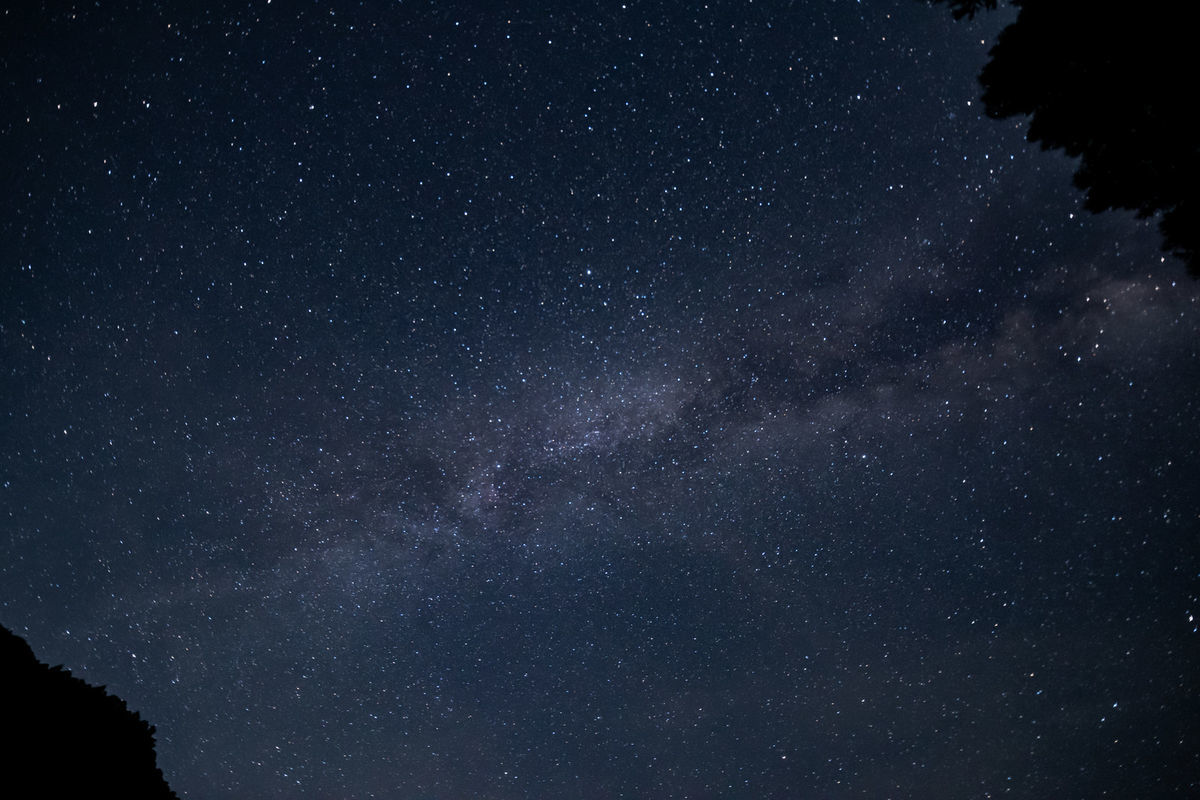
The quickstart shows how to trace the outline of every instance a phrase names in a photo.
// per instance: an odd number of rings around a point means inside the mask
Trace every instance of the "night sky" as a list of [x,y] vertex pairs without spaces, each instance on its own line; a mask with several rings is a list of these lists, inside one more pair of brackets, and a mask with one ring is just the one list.
[[118,694],[157,727],[159,766],[183,798],[514,798],[1184,797],[1200,792],[1200,467],[1200,284],[1161,252],[1153,219],[1083,212],[1070,158],[1025,143],[1025,121],[983,117],[976,77],[1011,9],[962,21],[912,0],[551,4],[420,2],[256,3],[11,5],[0,16],[0,622],[27,638],[40,658]]

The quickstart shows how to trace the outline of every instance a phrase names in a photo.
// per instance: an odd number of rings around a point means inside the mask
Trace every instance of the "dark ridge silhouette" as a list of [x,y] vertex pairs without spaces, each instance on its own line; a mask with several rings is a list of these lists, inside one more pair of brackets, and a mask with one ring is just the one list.
[[[1192,275],[1200,278],[1200,205],[1196,196],[1200,179],[1200,137],[1188,111],[1197,69],[1191,50],[1192,27],[1187,14],[1192,4],[1165,0],[1100,3],[1089,0],[1012,0],[1020,8],[1017,19],[1001,33],[980,76],[986,113],[993,118],[1030,115],[1027,138],[1047,149],[1060,149],[1081,160],[1073,182],[1086,193],[1084,207],[1094,212],[1118,208],[1135,210],[1143,218],[1161,213],[1159,224],[1165,250],[1183,259]],[[996,8],[997,0],[933,0],[948,3],[955,18],[972,17],[980,10]]]
[[156,765],[153,728],[136,713],[128,710],[123,700],[77,678],[61,666],[52,667],[40,662],[24,639],[0,625],[0,678],[3,682],[3,720],[5,744],[0,749],[3,772],[0,796],[7,798],[65,798],[103,796],[178,800]]

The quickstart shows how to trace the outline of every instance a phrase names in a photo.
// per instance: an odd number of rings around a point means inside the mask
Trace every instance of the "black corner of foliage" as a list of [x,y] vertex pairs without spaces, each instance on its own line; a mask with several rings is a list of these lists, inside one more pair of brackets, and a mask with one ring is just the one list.
[[[1001,33],[980,76],[986,113],[993,118],[1029,116],[1028,139],[1047,149],[1057,149],[1080,159],[1073,183],[1085,193],[1084,208],[1097,213],[1112,209],[1129,209],[1146,218],[1158,214],[1163,250],[1181,259],[1194,277],[1200,277],[1200,221],[1195,194],[1200,186],[1200,134],[1191,119],[1190,98],[1195,67],[1186,4],[1155,0],[1145,2],[1095,3],[1088,0],[1018,0],[1019,14]],[[996,8],[997,0],[932,0],[950,5],[954,18],[972,17],[981,10]]]
[[0,749],[3,777],[0,781],[0,796],[7,798],[65,798],[99,796],[177,800],[156,763],[154,729],[119,698],[72,676],[69,670],[40,663],[26,641],[0,625],[0,678],[5,696],[3,719],[5,746]]

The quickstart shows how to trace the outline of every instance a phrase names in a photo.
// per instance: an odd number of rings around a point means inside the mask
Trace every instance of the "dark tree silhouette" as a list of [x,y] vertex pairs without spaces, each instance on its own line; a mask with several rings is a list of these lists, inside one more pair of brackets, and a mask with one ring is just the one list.
[[58,798],[104,796],[128,798],[178,799],[157,767],[152,726],[128,709],[123,700],[72,676],[68,670],[40,663],[27,643],[8,629],[0,625],[0,679],[4,695],[2,720],[5,744],[0,749],[0,764],[3,768],[0,796],[7,798]]
[[[1200,179],[1200,136],[1188,110],[1197,72],[1191,46],[1190,4],[1163,0],[1099,3],[1089,0],[1012,0],[1020,8],[1017,19],[1001,33],[980,76],[986,113],[995,119],[1029,114],[1028,140],[1081,159],[1073,182],[1086,193],[1084,207],[1093,212],[1116,208],[1132,209],[1145,218],[1159,212],[1164,249],[1183,259],[1194,276],[1200,277],[1200,218],[1196,194]],[[956,19],[996,6],[996,0],[933,0],[949,4]]]

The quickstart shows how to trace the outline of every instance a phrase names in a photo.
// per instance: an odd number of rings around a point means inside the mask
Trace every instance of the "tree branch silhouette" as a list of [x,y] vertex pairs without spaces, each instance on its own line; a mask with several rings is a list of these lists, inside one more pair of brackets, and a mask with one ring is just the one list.
[[[1200,277],[1200,219],[1196,195],[1200,177],[1200,137],[1188,109],[1196,67],[1189,48],[1190,26],[1184,15],[1187,4],[1160,1],[1097,3],[1080,0],[1011,0],[1020,9],[1016,20],[1002,31],[980,76],[985,112],[994,119],[1029,115],[1028,140],[1081,159],[1073,183],[1085,193],[1084,207],[1093,213],[1116,208],[1135,210],[1142,218],[1159,214],[1163,249],[1182,259],[1193,276]],[[996,8],[997,0],[931,0],[949,5],[955,18],[972,17],[981,10]]]
[[8,742],[0,751],[3,778],[0,784],[0,796],[62,798],[100,795],[151,800],[178,800],[155,763],[154,729],[118,697],[72,676],[68,670],[40,663],[25,640],[0,625],[0,681],[5,693],[4,724]]

